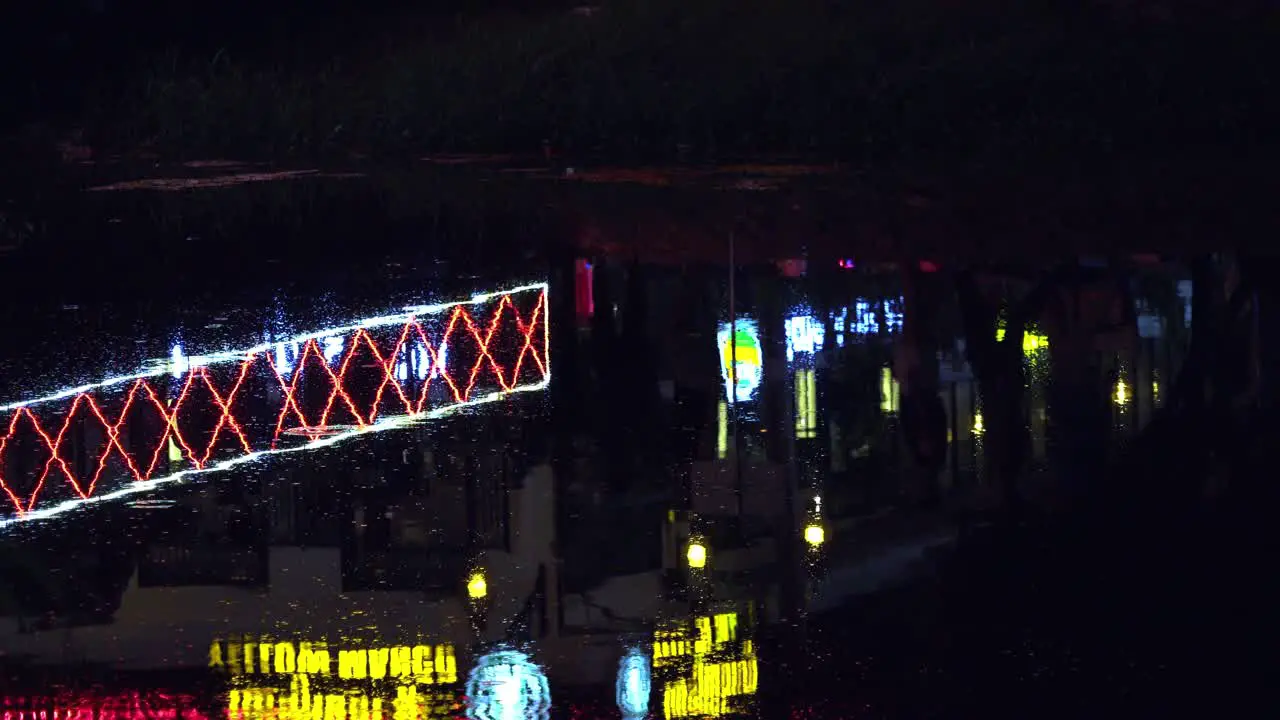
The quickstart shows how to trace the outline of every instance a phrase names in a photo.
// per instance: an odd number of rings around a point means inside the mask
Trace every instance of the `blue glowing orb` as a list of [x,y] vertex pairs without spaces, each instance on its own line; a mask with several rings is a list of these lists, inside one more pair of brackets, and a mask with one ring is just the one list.
[[501,649],[481,656],[469,674],[466,685],[467,717],[476,720],[511,720],[522,719],[543,720],[549,717],[551,701],[549,685],[544,671],[523,652],[512,649]]

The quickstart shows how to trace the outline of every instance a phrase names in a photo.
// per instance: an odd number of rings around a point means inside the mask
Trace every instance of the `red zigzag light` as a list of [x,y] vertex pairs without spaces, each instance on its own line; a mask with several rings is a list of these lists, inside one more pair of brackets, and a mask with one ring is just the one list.
[[[546,283],[478,296],[469,301],[429,307],[284,341],[301,347],[292,370],[280,367],[271,352],[276,343],[196,360],[171,384],[163,377],[171,369],[156,369],[0,408],[0,488],[14,510],[7,521],[0,516],[0,528],[14,521],[52,512],[36,506],[50,479],[63,479],[73,495],[70,506],[94,497],[114,455],[122,459],[132,485],[121,493],[194,472],[228,467],[265,454],[301,449],[279,447],[284,433],[301,435],[312,440],[305,447],[325,444],[358,432],[385,429],[465,405],[493,401],[514,392],[544,388],[550,379]],[[89,471],[78,476],[63,451],[69,434],[77,422],[90,419],[100,424],[105,436]],[[17,436],[28,431],[48,456],[24,495],[6,475]],[[267,383],[279,387],[281,402],[269,416],[236,416],[241,393],[254,372],[269,372]],[[137,458],[121,441],[132,413],[141,408],[154,409],[164,428],[150,453]],[[397,377],[397,365],[410,346],[420,341],[432,369],[420,385]],[[306,368],[317,368],[330,389],[320,408],[307,414],[299,397]],[[355,367],[374,368],[376,389],[370,402],[361,405],[346,386]],[[206,392],[217,413],[211,430],[188,412],[193,398]],[[342,357],[335,370],[322,354],[320,338],[342,337]],[[465,351],[469,344],[473,361],[464,372],[451,371],[442,361],[446,347],[451,361]],[[255,448],[245,425],[275,426],[269,441]],[[380,346],[371,330],[399,326],[398,338],[387,350]],[[210,367],[239,363],[231,381],[220,389]],[[181,463],[164,463],[165,477],[157,477],[170,442],[180,448]],[[517,339],[495,348],[495,338],[512,322]],[[442,329],[433,342],[424,319],[429,317]],[[221,439],[224,451],[219,461],[211,465]],[[64,413],[43,410],[43,406],[66,406]],[[364,350],[371,362],[355,363]],[[106,411],[109,406],[119,408],[113,420]],[[337,425],[334,418],[349,419],[349,424]],[[195,436],[210,433],[202,444]],[[522,317],[517,304],[528,308]]]

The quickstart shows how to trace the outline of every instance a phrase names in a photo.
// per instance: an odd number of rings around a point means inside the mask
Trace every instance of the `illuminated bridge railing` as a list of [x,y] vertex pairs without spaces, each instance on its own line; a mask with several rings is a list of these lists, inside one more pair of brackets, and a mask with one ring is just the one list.
[[248,349],[187,358],[175,347],[174,359],[135,374],[68,389],[43,398],[0,406],[0,529],[20,521],[53,516],[92,501],[117,498],[204,472],[226,469],[267,455],[307,450],[453,412],[461,407],[495,401],[517,392],[543,389],[550,381],[547,285],[537,284],[476,296],[469,300],[415,308]]

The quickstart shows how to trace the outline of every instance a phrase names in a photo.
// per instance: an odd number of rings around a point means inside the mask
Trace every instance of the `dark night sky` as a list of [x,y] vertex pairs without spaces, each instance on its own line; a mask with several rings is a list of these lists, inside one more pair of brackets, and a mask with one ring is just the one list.
[[311,53],[333,53],[373,35],[444,22],[460,11],[471,13],[488,9],[530,11],[573,5],[562,0],[430,0],[421,3],[404,0],[312,0],[308,2],[263,2],[259,0],[36,0],[24,3],[6,3],[0,21],[0,123],[22,122],[73,111],[88,78],[96,74],[132,71],[167,50],[178,49],[189,58],[211,57],[221,50],[242,58],[272,59],[304,46]]
[[[362,45],[377,46],[379,38],[397,43],[430,41],[429,31],[462,11],[472,15],[489,11],[538,13],[608,0],[309,0],[36,0],[20,3],[4,3],[0,16],[0,132],[33,120],[65,125],[83,113],[88,89],[113,86],[102,79],[145,77],[166,50],[177,49],[194,68],[221,52],[246,64],[272,66],[284,59],[325,59]],[[1262,6],[1266,0],[1055,0],[1075,8],[1100,4],[1131,6],[1173,5],[1182,8],[1212,8],[1214,16],[1229,14],[1232,8]],[[854,3],[862,0],[830,0],[833,4]],[[998,6],[1001,0],[978,0],[975,5],[991,2]]]

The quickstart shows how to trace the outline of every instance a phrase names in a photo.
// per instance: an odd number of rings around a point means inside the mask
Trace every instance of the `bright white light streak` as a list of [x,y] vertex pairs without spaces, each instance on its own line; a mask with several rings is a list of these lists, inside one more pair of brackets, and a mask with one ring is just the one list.
[[[343,336],[356,330],[408,323],[418,317],[441,314],[462,306],[483,304],[506,295],[514,295],[535,290],[548,293],[549,283],[543,282],[473,296],[470,300],[405,308],[404,312],[365,319],[346,326],[321,330],[294,337],[282,342],[303,344],[312,340],[323,341],[326,337]],[[97,382],[64,389],[44,397],[16,402],[0,406],[0,413],[54,401],[72,398],[80,394],[131,383],[140,379],[148,379],[171,373],[170,358],[162,364],[151,361],[146,369],[127,375],[112,377]],[[226,350],[203,356],[191,356],[185,360],[188,368],[243,361],[246,357],[276,350],[278,342],[265,342],[244,350]],[[546,325],[549,308],[543,307],[541,322]],[[548,377],[550,373],[549,355],[545,360]],[[549,345],[549,332],[545,334],[544,343]]]
[[189,364],[187,359],[180,344],[175,344],[171,350],[170,368],[172,375],[175,379],[181,378],[189,370]]
[[342,335],[330,335],[321,340],[322,351],[326,364],[332,364],[334,360],[342,353],[344,344]]
[[0,519],[0,532],[21,523],[53,518],[95,503],[117,500],[137,494],[151,491],[161,486],[181,484],[187,479],[210,473],[228,470],[267,457],[309,451],[334,445],[359,436],[407,427],[418,422],[447,416],[465,408],[498,401],[517,393],[544,390],[551,380],[549,375],[536,384],[515,387],[511,391],[493,392],[466,402],[452,404],[416,415],[404,415],[392,416],[362,428],[353,428],[335,435],[316,439],[299,446],[258,451],[219,462],[203,468],[192,468],[143,482],[131,481],[124,487],[115,491],[82,499],[70,500],[45,509],[29,511],[20,516]]

